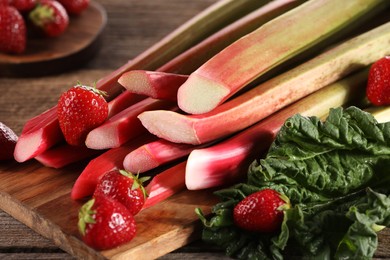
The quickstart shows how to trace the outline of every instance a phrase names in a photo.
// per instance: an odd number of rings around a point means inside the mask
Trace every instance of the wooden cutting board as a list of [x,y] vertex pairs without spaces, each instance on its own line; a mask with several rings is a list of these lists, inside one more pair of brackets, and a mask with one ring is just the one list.
[[62,72],[79,67],[95,56],[101,45],[101,34],[102,34],[107,22],[106,12],[101,5],[91,0],[90,6],[79,16],[70,16],[69,21],[69,26],[63,34],[57,37],[51,38],[47,38],[34,34],[28,36],[26,50],[23,54],[15,55],[0,53],[0,76],[24,77],[49,75],[50,74]]
[[210,190],[196,191],[189,191],[185,190],[175,195],[163,202],[142,211],[136,216],[137,230],[137,236],[130,242],[115,249],[99,252],[94,250],[83,243],[77,229],[78,213],[81,206],[85,201],[75,201],[70,198],[71,189],[82,169],[83,165],[72,166],[57,170],[45,167],[34,160],[21,164],[14,162],[0,164],[0,208],[40,234],[54,241],[54,243],[67,252],[79,258],[86,259],[102,259],[106,258],[113,259],[152,259],[166,254],[200,237],[200,223],[194,212],[195,207],[199,207],[206,213],[210,212],[210,208],[216,201]]

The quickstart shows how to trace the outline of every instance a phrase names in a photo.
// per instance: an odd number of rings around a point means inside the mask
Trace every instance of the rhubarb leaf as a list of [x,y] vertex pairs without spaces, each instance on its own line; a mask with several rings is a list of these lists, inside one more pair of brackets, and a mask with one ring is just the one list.
[[[372,115],[355,107],[330,109],[329,117],[322,123],[318,118],[295,115],[287,120],[281,129],[264,159],[253,162],[249,169],[247,183],[243,183],[215,192],[222,200],[213,207],[209,220],[203,217],[205,223],[202,237],[205,241],[216,244],[225,249],[227,255],[242,259],[282,259],[288,247],[299,248],[298,256],[313,259],[347,258],[356,259],[369,259],[373,257],[378,243],[376,233],[382,228],[390,225],[390,177],[388,173],[390,166],[390,122],[378,123]],[[234,224],[232,212],[236,204],[248,195],[265,188],[272,188],[288,197],[293,206],[285,211],[285,215],[280,232],[273,234],[262,234],[240,230]]]

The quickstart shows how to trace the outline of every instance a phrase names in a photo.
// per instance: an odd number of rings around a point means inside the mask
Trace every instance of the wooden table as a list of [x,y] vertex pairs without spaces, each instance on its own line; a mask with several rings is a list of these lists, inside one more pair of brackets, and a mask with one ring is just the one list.
[[[24,124],[29,118],[42,112],[56,103],[60,93],[78,81],[89,84],[104,76],[125,63],[159,40],[184,22],[210,5],[216,2],[216,0],[198,0],[194,1],[180,0],[150,0],[146,1],[128,0],[98,0],[106,9],[108,17],[108,24],[103,36],[103,44],[97,56],[80,68],[55,75],[34,78],[0,78],[0,121],[8,125],[19,135]],[[0,259],[73,259],[73,257],[60,249],[51,241],[36,233],[4,212],[0,210]],[[204,244],[200,241],[196,241],[165,256],[161,259],[207,259],[216,258],[221,259],[226,258],[220,250]],[[390,251],[387,246],[390,242],[390,233],[387,228],[380,236],[381,245],[376,256],[381,259],[390,258]]]

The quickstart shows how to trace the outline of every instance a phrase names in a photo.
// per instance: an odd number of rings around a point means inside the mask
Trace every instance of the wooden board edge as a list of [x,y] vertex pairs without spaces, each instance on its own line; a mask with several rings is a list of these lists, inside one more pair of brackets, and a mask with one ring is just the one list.
[[55,245],[73,256],[84,259],[106,259],[103,255],[89,247],[76,237],[64,233],[59,226],[47,220],[33,209],[28,207],[21,202],[15,199],[7,193],[0,191],[0,206],[2,210],[41,235],[53,241]]

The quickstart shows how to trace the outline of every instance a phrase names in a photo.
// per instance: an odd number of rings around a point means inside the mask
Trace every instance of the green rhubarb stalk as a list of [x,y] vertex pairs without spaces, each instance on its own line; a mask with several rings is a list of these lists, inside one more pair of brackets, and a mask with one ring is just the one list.
[[[152,133],[160,137],[173,142],[196,144],[200,144],[215,140],[234,133],[247,127],[272,114],[282,108],[344,77],[350,73],[368,65],[390,53],[390,23],[387,23],[370,31],[345,42],[329,50],[307,62],[264,83],[221,105],[212,111],[201,115],[186,115],[164,110],[144,112],[138,116],[145,127]],[[203,98],[210,93],[204,93]]]
[[184,111],[191,114],[201,114],[211,111],[261,75],[287,60],[330,38],[341,31],[360,22],[389,5],[390,1],[366,0],[343,1],[337,0],[313,0],[303,4],[265,24],[253,32],[241,38],[216,55],[192,73],[187,81],[178,89],[178,105]]
[[216,54],[240,38],[247,34],[252,32],[264,24],[290,10],[307,1],[308,0],[274,0],[261,7],[233,23],[227,26],[176,57],[159,68],[160,71],[168,71],[173,73],[188,74],[193,72]]

